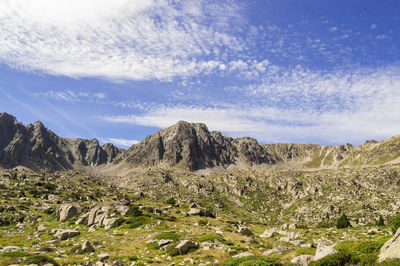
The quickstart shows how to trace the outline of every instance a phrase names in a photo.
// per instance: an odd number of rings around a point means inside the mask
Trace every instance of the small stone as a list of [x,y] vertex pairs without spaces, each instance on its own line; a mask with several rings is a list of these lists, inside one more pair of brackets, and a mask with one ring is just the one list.
[[102,253],[98,255],[99,260],[102,262],[108,259],[109,259],[110,255],[106,253]]

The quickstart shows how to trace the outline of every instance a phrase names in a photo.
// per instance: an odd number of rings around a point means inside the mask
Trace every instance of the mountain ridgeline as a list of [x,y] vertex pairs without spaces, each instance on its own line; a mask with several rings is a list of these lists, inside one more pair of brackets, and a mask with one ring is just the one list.
[[98,140],[71,139],[61,138],[48,129],[40,122],[30,124],[26,127],[17,121],[16,118],[6,113],[0,113],[0,165],[7,168],[22,166],[38,171],[39,170],[51,171],[72,169],[83,166],[95,166],[110,163],[124,150],[117,148],[111,144],[100,146]]
[[218,167],[223,169],[230,168],[247,168],[278,165],[307,168],[328,168],[347,165],[380,164],[396,161],[400,155],[400,138],[396,136],[381,142],[370,141],[361,146],[345,145],[335,145],[327,146],[311,144],[259,144],[255,138],[234,138],[223,136],[220,132],[214,131],[210,132],[205,124],[180,121],[176,124],[147,137],[139,143],[134,145],[127,150],[120,149],[111,144],[100,145],[96,139],[87,140],[83,139],[70,139],[59,137],[39,122],[25,126],[18,122],[16,118],[6,113],[0,113],[0,166],[7,168],[22,166],[35,170],[53,171],[75,169],[82,167],[104,167],[121,165],[133,168],[158,166],[183,168],[191,171]]

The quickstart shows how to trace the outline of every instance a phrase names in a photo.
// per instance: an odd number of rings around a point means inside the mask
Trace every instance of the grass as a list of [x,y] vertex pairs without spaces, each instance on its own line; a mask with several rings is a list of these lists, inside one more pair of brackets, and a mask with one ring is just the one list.
[[211,233],[206,235],[201,236],[198,240],[200,242],[220,242],[226,245],[233,245],[233,242],[228,240],[224,239],[222,235],[215,233]]
[[181,239],[181,235],[174,232],[162,232],[155,236],[155,239],[160,240],[164,240],[162,239],[166,240],[168,239],[176,241]]
[[279,262],[279,258],[274,257],[258,256],[247,256],[249,257],[236,258],[232,258],[220,264],[222,266],[222,265],[229,266],[278,266],[283,265],[283,264]]
[[138,216],[136,217],[131,217],[127,218],[125,222],[128,226],[130,228],[135,228],[146,225],[147,224],[151,222],[151,219],[149,217],[145,216]]

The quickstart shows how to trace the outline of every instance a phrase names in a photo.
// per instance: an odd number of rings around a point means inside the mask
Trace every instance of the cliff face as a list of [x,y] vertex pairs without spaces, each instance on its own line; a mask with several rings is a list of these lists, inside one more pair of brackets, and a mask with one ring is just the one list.
[[61,138],[48,129],[40,122],[36,122],[25,127],[21,123],[17,122],[16,118],[6,113],[0,113],[0,164],[4,167],[24,166],[36,170],[46,170],[51,171],[72,169],[78,166],[87,166],[91,165],[96,166],[112,162],[122,151],[111,144],[100,146],[97,140],[92,140],[70,139]]
[[219,132],[210,132],[205,124],[180,121],[176,124],[163,130],[157,132],[153,135],[149,136],[144,140],[138,144],[131,147],[127,152],[125,160],[130,164],[151,166],[161,164],[169,166],[181,166],[191,170],[195,170],[219,166],[227,166],[242,161],[249,164],[273,163],[264,153],[264,149],[259,145],[255,139],[248,138],[236,139],[225,137]]

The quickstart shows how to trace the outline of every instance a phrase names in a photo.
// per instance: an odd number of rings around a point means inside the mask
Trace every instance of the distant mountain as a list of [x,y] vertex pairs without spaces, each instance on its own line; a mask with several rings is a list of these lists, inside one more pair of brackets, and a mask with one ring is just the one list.
[[18,166],[24,166],[36,170],[43,170],[52,171],[73,169],[82,166],[95,166],[110,163],[123,151],[111,144],[100,146],[98,140],[71,139],[61,138],[48,129],[40,122],[30,124],[26,127],[17,121],[16,118],[6,113],[0,113],[0,166],[10,168]]
[[328,167],[336,165],[344,158],[349,151],[353,150],[353,145],[329,146],[324,146],[312,144],[259,144],[256,139],[247,137],[241,138],[224,137],[221,133],[216,131],[210,132],[205,124],[180,121],[177,124],[159,131],[137,144],[132,146],[124,155],[124,160],[130,165],[139,165],[152,166],[161,164],[167,166],[176,166],[191,170],[195,170],[220,166],[223,167],[235,166],[240,167],[251,167],[259,165],[272,165],[292,161],[312,167]]
[[205,124],[180,121],[174,125],[148,136],[142,141],[126,150],[120,149],[111,144],[100,146],[98,140],[73,139],[61,138],[48,129],[40,122],[25,126],[18,122],[16,118],[6,113],[0,113],[0,166],[7,168],[23,166],[36,170],[52,171],[74,169],[87,166],[97,167],[98,166],[111,167],[115,170],[120,166],[124,168],[151,167],[155,166],[166,167],[175,167],[193,171],[197,170],[217,167],[224,168],[251,168],[260,166],[281,165],[285,167],[310,168],[327,168],[358,165],[374,165],[386,163],[395,163],[400,160],[400,136],[394,137],[381,142],[369,141],[360,146],[347,145],[332,145],[328,146],[312,144],[259,144],[256,139],[247,137],[239,138],[227,137],[216,131],[210,132]]

